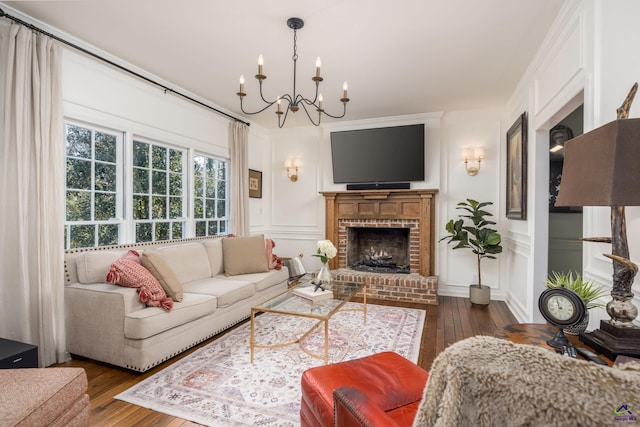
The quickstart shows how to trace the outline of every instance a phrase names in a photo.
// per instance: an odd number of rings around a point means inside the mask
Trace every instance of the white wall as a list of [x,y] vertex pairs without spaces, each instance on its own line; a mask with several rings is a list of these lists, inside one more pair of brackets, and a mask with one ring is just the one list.
[[[502,110],[494,110],[449,112],[443,115],[441,133],[442,137],[441,176],[440,192],[437,199],[440,214],[436,231],[438,238],[445,236],[445,224],[450,219],[456,219],[460,211],[456,209],[456,204],[469,198],[482,202],[492,202],[493,206],[486,206],[488,211],[494,214],[493,220],[498,223],[496,227],[500,231],[500,213],[504,207],[499,197],[500,191],[500,119]],[[439,279],[438,294],[468,297],[468,284],[477,283],[477,258],[468,250],[454,250],[447,246],[446,241],[437,244],[437,258]],[[499,255],[496,260],[487,259],[481,260],[482,284],[492,286],[492,299],[504,299],[506,293],[499,274],[503,258]],[[461,155],[463,148],[483,147],[486,156],[481,164],[480,170],[476,176],[468,176]]]
[[[507,112],[503,126],[503,135],[518,115],[527,110],[529,117],[528,199],[529,213],[527,221],[503,220],[507,247],[502,273],[507,284],[507,303],[520,321],[542,321],[537,304],[547,271],[548,235],[547,189],[548,165],[548,132],[551,127],[584,102],[584,132],[615,119],[617,107],[621,104],[630,88],[640,75],[640,57],[632,54],[640,37],[640,29],[634,20],[640,15],[640,3],[633,0],[576,0],[567,2],[507,106]],[[583,243],[584,275],[602,286],[611,287],[612,265],[601,253],[610,251],[610,245],[589,243]],[[610,236],[610,210],[606,208],[584,208],[583,236]],[[636,263],[640,254],[640,208],[627,208],[627,218],[631,257]],[[592,311],[589,329],[597,329],[600,318],[609,318],[603,310]],[[640,303],[637,278],[634,287],[636,307]],[[630,117],[637,117],[640,110],[636,102],[630,113]]]
[[120,130],[124,129],[133,132],[135,135],[184,146],[185,144],[205,152],[228,158],[228,119],[169,93],[165,94],[161,88],[153,86],[114,68],[98,62],[72,50],[65,49],[63,64],[63,90],[64,112],[66,117]]
[[[496,203],[494,213],[500,209],[499,195],[500,120],[501,110],[488,110],[422,114],[356,121],[344,121],[327,124],[318,128],[312,127],[270,131],[271,157],[261,159],[265,168],[271,167],[272,198],[261,201],[261,209],[270,213],[259,217],[268,222],[257,224],[252,216],[252,232],[259,230],[274,238],[277,245],[274,252],[281,256],[288,257],[304,254],[303,262],[308,272],[320,267],[318,259],[313,256],[316,241],[325,237],[324,199],[320,191],[345,191],[346,185],[333,183],[330,146],[330,132],[337,131],[425,123],[425,181],[412,183],[412,188],[437,189],[436,236],[442,237],[447,219],[455,214],[455,204],[469,197]],[[440,295],[468,296],[468,285],[475,279],[475,259],[466,251],[453,251],[441,242],[436,247],[436,272],[440,279],[439,291]],[[467,175],[460,153],[464,147],[484,147],[485,159],[477,176],[473,177]],[[500,281],[498,261],[484,260],[483,265],[483,281],[493,286],[495,299],[503,299],[506,294]],[[297,183],[289,182],[283,166],[285,159],[299,159],[303,165]],[[258,157],[252,154],[251,158],[257,161]],[[260,155],[265,154],[267,150],[263,148]]]

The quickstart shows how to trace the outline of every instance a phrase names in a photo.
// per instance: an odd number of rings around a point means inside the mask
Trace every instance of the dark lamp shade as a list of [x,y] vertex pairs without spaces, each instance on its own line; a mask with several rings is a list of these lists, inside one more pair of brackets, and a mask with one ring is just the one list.
[[565,142],[565,156],[560,187],[555,206],[640,206],[640,119],[619,119]]

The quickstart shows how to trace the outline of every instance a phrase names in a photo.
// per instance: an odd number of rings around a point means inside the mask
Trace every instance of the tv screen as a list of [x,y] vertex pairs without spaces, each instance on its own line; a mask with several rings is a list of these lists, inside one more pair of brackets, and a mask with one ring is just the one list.
[[335,132],[331,132],[331,146],[334,183],[393,183],[417,181],[424,181],[424,124]]

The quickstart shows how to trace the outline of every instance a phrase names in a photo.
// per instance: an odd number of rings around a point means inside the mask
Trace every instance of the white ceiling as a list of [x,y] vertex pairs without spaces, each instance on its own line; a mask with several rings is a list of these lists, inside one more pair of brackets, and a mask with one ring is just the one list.
[[[264,72],[268,77],[264,84],[265,97],[272,98],[292,91],[293,69],[293,31],[286,26],[287,18],[294,16],[302,18],[306,24],[298,33],[298,91],[311,98],[315,93],[311,78],[315,72],[315,58],[321,56],[322,65],[324,108],[330,113],[341,114],[342,83],[348,80],[350,101],[345,119],[352,120],[430,112],[486,108],[504,105],[542,42],[546,33],[565,0],[327,0],[321,1],[299,0],[181,0],[77,0],[73,1],[10,1],[1,3],[46,23],[240,116],[239,100],[236,95],[240,73],[245,75],[246,108],[260,108],[257,80],[252,77],[257,71],[257,56],[262,53],[265,59]],[[278,127],[274,109],[247,118],[268,128]],[[309,125],[303,111],[287,119],[286,127]]]

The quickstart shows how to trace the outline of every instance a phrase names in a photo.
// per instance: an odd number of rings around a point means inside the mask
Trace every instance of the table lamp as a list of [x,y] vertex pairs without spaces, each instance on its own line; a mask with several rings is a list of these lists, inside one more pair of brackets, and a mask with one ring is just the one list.
[[[554,206],[611,206],[611,237],[586,238],[582,240],[608,243],[612,243],[612,253],[603,255],[613,260],[613,282],[611,294],[612,299],[607,305],[607,312],[612,319],[601,321],[600,328],[592,332],[580,333],[580,340],[613,360],[619,355],[640,357],[640,328],[632,323],[639,313],[632,301],[634,295],[631,290],[638,267],[630,261],[626,229],[625,206],[640,206],[640,119],[627,119],[628,109],[638,84],[636,84],[624,104],[618,111],[618,119],[605,125],[565,142],[565,156],[559,193]],[[627,111],[620,111],[625,106]]]

